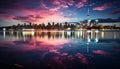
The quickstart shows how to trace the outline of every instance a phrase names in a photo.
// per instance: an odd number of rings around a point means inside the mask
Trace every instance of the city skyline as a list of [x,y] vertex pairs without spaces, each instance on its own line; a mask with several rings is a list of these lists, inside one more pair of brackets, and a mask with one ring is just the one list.
[[0,69],[120,69],[120,0],[0,0]]
[[106,18],[116,19],[120,17],[120,5],[119,7],[120,1],[118,0],[103,0],[105,1],[97,0],[61,0],[63,1],[59,0],[27,0],[22,1],[16,0],[2,0],[0,3],[0,26],[3,26],[16,24],[20,23],[21,24],[25,23],[29,23],[29,22],[37,24],[42,23],[54,22],[58,23],[56,22],[79,22],[87,19],[87,11],[89,7],[90,20],[91,19],[108,19]]

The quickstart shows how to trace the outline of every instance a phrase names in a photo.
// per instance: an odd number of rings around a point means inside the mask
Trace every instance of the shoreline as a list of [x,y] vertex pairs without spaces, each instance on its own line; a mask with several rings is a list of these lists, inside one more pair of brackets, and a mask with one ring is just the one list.
[[56,32],[69,31],[120,31],[120,29],[83,29],[71,30],[47,30],[35,29],[24,30],[18,29],[20,30],[0,30],[0,32],[3,31],[34,31],[38,32],[36,31],[40,32],[38,31],[43,32]]

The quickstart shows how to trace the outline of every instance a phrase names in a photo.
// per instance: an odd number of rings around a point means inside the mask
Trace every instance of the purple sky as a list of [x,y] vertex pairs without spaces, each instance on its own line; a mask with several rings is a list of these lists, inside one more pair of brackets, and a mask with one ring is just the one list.
[[0,25],[2,26],[7,25],[11,25],[21,23],[28,23],[30,22],[38,24],[42,23],[55,22],[66,22],[64,21],[71,22],[78,22],[82,21],[86,19],[87,11],[88,7],[90,10],[90,17],[91,19],[95,19],[102,18],[102,19],[107,18],[112,18],[114,19],[120,17],[120,0],[1,0],[0,3]]

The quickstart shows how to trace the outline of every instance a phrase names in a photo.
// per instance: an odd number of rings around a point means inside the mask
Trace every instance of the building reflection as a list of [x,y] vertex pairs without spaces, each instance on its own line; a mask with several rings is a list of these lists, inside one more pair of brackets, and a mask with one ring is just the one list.
[[101,32],[101,38],[104,39],[104,32]]
[[0,35],[3,35],[3,38],[7,40],[7,39],[14,40],[24,40],[24,41],[36,38],[36,37],[41,39],[45,39],[43,38],[46,37],[49,39],[54,39],[52,40],[57,39],[71,39],[84,40],[88,43],[92,42],[96,42],[97,43],[102,41],[100,40],[112,39],[116,40],[114,39],[120,39],[119,35],[120,33],[118,32],[109,32],[94,30],[96,31],[84,30],[86,31],[83,30],[81,31],[3,31],[3,33],[0,33]]
[[95,32],[96,36],[95,37],[95,41],[96,43],[99,42],[99,31],[97,29]]
[[91,44],[95,43],[99,43],[103,42],[114,41],[112,40],[116,41],[120,40],[120,32],[115,32],[103,31],[93,30],[95,31],[87,30],[83,30],[79,31],[6,31],[0,32],[0,39],[2,36],[3,40],[10,41],[33,41],[31,40],[36,41],[45,42],[43,43],[48,44],[57,45],[67,43],[71,41],[72,39],[73,43],[75,39],[76,40],[79,42],[80,40],[80,44],[83,40],[83,43],[86,43],[86,51],[85,51],[88,55],[90,51],[89,46],[90,48]]
[[86,44],[86,52],[89,53],[89,45],[91,41],[90,34],[91,36],[91,32],[89,31],[87,31],[87,35]]
[[3,31],[3,37],[5,40],[6,35],[6,31]]

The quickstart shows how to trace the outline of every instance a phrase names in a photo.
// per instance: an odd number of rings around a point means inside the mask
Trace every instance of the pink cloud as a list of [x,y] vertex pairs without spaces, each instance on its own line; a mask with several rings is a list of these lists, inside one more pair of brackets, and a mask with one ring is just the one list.
[[61,56],[67,56],[69,54],[67,53],[62,53]]
[[68,8],[68,5],[60,5],[62,9],[63,8]]
[[80,59],[81,63],[88,64],[88,60],[87,59],[83,54],[79,53],[75,54],[76,57]]
[[69,7],[66,0],[62,1],[63,0],[55,0],[51,3],[57,6],[55,7],[59,7],[61,9],[68,8]]
[[102,50],[93,50],[93,53],[106,56],[110,56],[110,53],[106,52]]
[[58,6],[62,4],[66,5],[67,3],[67,1],[65,0],[53,0],[52,3],[52,4],[57,5],[58,5]]
[[106,3],[101,6],[93,8],[93,10],[97,10],[100,11],[105,10],[112,7],[112,4],[110,3]]
[[73,6],[75,2],[74,0],[69,0],[68,5]]
[[[62,7],[60,7],[49,8],[49,10],[34,9],[27,9],[23,8],[25,9],[21,9],[15,10],[17,9],[13,10],[10,11],[13,11],[14,14],[13,15],[17,17],[19,16],[20,17],[28,17],[28,18],[24,19],[20,20],[22,19],[16,19],[19,21],[25,22],[23,21],[27,22],[31,22],[30,21],[33,23],[38,23],[36,24],[43,23],[54,22],[52,21],[57,22],[63,22],[71,20],[71,18],[68,18],[63,16],[63,12],[61,10],[63,6],[63,8],[67,8],[67,6],[62,5]],[[34,18],[37,16],[43,17],[41,18]],[[29,17],[27,16],[32,15],[35,17]],[[17,13],[17,14],[14,13],[18,12]]]
[[14,15],[4,14],[0,14],[0,20],[3,20],[8,22],[11,21],[13,22],[15,20],[12,18],[16,17]]
[[40,4],[41,8],[43,8],[47,9],[48,7],[43,3]]
[[[46,9],[29,9],[23,8],[8,10],[10,11],[14,14],[11,14],[15,16],[15,17],[19,17],[17,16],[22,17],[27,17],[29,18],[23,19],[21,21],[21,17],[20,19],[15,19],[18,21],[27,22],[38,23],[36,24],[41,23],[43,23],[54,22],[52,21],[57,22],[63,22],[71,20],[72,19],[63,16],[63,11],[62,13],[61,9],[65,9],[68,8],[68,5],[62,4],[61,5],[54,7],[47,7],[47,11]],[[30,15],[39,16],[43,18],[37,18],[37,19],[34,17],[28,17]],[[43,3],[42,2],[43,5],[41,6],[45,7],[47,6]]]
[[62,8],[60,7],[56,7],[54,8],[50,8],[49,11],[56,12],[60,10]]
[[68,55],[68,59],[72,61],[74,59],[73,55]]
[[[10,13],[7,18],[6,14],[5,16],[1,16],[0,19],[5,20],[11,21],[14,20],[12,21],[23,22],[30,22],[38,24],[42,23],[46,23],[47,24],[49,22],[54,22],[52,21],[57,22],[63,22],[75,20],[78,20],[78,18],[73,18],[69,17],[69,18],[64,16],[63,13],[67,11],[67,10],[63,12],[62,10],[69,8],[69,6],[75,6],[75,1],[73,0],[51,0],[52,4],[56,5],[57,6],[48,7],[46,4],[46,3],[40,1],[39,3],[40,5],[39,7],[41,8],[29,8],[21,7],[12,9],[8,9],[8,10]],[[82,4],[78,4],[77,7],[79,8],[83,6],[85,4],[80,5]],[[33,17],[32,17],[29,15],[33,15]],[[83,1],[83,2],[87,2],[85,1],[87,0]],[[76,11],[72,12],[75,13],[75,12]],[[39,15],[39,19],[38,17]]]
[[86,4],[88,0],[80,0],[75,6],[78,8],[80,8],[84,6],[86,6]]
[[87,2],[89,0],[82,0],[82,2]]
[[60,1],[56,0],[52,2],[54,5],[60,5],[62,3]]
[[56,49],[50,49],[49,52],[59,54],[61,53]]
[[[9,11],[13,12],[11,14],[13,15],[8,14],[0,14],[1,15],[0,18],[0,19],[4,20],[13,21],[28,22],[37,23],[35,24],[46,23],[47,24],[49,22],[54,22],[52,21],[57,22],[62,22],[74,20],[77,20],[77,18],[72,18],[64,17],[63,12],[60,10],[66,8],[69,6],[65,5],[67,6],[63,5],[60,7],[49,8],[49,10],[35,9],[27,9],[23,8],[19,9],[13,9]],[[31,15],[33,16],[30,16]]]
[[60,7],[60,9],[70,8],[69,7],[68,5],[72,5],[74,1],[72,0],[67,1],[69,0],[54,0],[52,3],[52,4],[58,6],[56,7]]
[[78,2],[80,3],[76,4],[76,7],[79,8],[83,7],[85,4],[82,2]]

